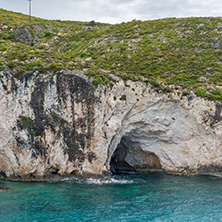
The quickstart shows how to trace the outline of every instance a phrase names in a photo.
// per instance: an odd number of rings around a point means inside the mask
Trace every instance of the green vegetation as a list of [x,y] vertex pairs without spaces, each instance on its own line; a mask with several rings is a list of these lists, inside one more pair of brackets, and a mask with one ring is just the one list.
[[59,129],[57,133],[57,134],[59,137],[61,133],[64,129],[66,123],[67,125],[67,121],[62,118],[58,117],[60,116],[54,112],[53,112],[50,114],[53,121],[55,125],[56,125],[60,128]]
[[35,136],[36,132],[34,130],[35,125],[35,121],[33,120],[29,117],[24,116],[20,116],[19,119],[19,124],[21,127],[22,128],[28,130],[29,133]]
[[222,101],[222,93],[221,89],[222,75],[222,44],[221,40],[222,24],[222,18],[186,18],[180,19],[172,18],[147,21],[133,21],[126,23],[113,25],[97,23],[95,21],[87,22],[61,21],[46,20],[38,18],[33,18],[31,26],[29,23],[29,17],[23,14],[6,11],[0,8],[0,21],[4,21],[0,24],[0,70],[7,68],[11,69],[18,76],[27,71],[36,70],[40,73],[54,73],[60,70],[71,70],[78,69],[83,70],[88,77],[92,78],[92,82],[95,87],[99,85],[104,85],[112,87],[113,82],[115,82],[109,74],[109,72],[125,80],[142,81],[149,83],[158,91],[163,93],[172,92],[175,88],[180,90],[183,95],[189,95],[192,90],[198,96],[210,99]]
[[20,116],[21,123],[21,127],[25,129],[33,128],[34,126],[34,122],[31,118],[24,116]]
[[126,101],[126,95],[122,95],[120,98],[121,101]]
[[205,95],[205,91],[201,90],[203,89],[198,88],[195,90],[195,94],[198,96],[204,97]]

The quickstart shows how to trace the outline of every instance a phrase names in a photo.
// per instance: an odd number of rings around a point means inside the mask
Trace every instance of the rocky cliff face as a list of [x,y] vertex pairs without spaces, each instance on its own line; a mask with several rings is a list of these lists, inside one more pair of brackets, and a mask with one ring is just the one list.
[[5,72],[1,72],[0,96],[0,173],[2,177],[26,179],[33,179],[58,175],[101,175],[108,172],[164,170],[168,172],[190,174],[212,172],[220,172],[222,165],[221,159],[222,155],[221,137],[222,133],[221,115],[222,103],[210,101],[191,95],[183,98],[179,93],[162,94],[156,92],[143,82],[124,82],[120,79],[111,89],[100,85],[96,90],[80,70],[72,73],[61,72],[50,76],[41,75],[32,72],[24,74],[18,80]]

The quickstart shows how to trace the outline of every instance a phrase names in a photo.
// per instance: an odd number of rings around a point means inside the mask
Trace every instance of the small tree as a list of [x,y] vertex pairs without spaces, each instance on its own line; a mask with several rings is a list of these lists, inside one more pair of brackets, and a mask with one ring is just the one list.
[[96,22],[93,20],[89,22],[89,26],[96,26]]

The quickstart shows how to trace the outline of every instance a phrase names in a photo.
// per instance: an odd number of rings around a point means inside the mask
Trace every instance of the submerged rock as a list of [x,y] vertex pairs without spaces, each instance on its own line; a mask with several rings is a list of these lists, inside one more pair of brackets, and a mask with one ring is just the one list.
[[0,191],[5,191],[12,190],[10,188],[6,187],[0,187]]
[[7,187],[2,183],[0,183],[0,192],[3,191],[7,191],[12,189]]
[[158,93],[148,85],[144,83],[119,80],[111,89],[100,85],[96,90],[80,70],[73,72],[60,72],[53,75],[44,76],[37,73],[27,73],[17,79],[8,73],[0,72],[3,77],[0,86],[0,176],[22,180],[39,180],[39,178],[50,178],[54,176],[75,175],[88,176],[105,174],[118,171],[163,171],[181,174],[193,174],[215,172],[221,172],[222,166],[221,159],[222,153],[221,138],[222,134],[221,113],[222,107],[221,103],[199,98],[194,95],[181,97],[178,92],[165,94]]

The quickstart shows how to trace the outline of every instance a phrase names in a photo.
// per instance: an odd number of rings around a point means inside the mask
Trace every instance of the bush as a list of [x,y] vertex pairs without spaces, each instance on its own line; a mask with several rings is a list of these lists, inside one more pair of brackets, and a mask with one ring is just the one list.
[[93,86],[97,88],[100,83],[100,80],[98,79],[94,79],[92,82]]
[[13,61],[9,61],[6,65],[10,68],[11,68],[11,69],[15,67],[15,65]]
[[121,101],[126,101],[126,95],[122,95],[120,98]]
[[47,69],[55,72],[59,71],[63,69],[63,65],[60,63],[52,62],[47,68]]
[[28,59],[29,57],[28,53],[22,53],[19,55],[19,59],[22,61],[24,61]]
[[59,114],[57,114],[54,112],[52,112],[51,115],[52,118],[55,123],[58,124],[59,123],[59,119],[60,119],[58,115]]
[[24,116],[20,116],[20,123],[22,128],[27,129],[32,129],[34,126],[34,121],[29,117]]
[[212,90],[211,94],[220,96],[221,95],[221,91],[216,89],[217,90]]
[[197,96],[204,97],[206,93],[204,92],[206,91],[201,90],[203,89],[197,88],[195,91],[195,93]]
[[149,83],[154,87],[158,87],[157,88],[161,85],[156,81],[151,79],[150,81],[149,79]]
[[120,77],[124,80],[125,80],[125,81],[129,79],[129,77],[127,73],[122,73],[121,75],[120,73]]
[[44,71],[45,73],[45,68],[40,60],[36,60],[30,63],[26,64],[26,69],[32,71],[34,67],[37,67],[39,72],[43,73]]
[[51,32],[47,31],[45,33],[45,37],[48,38],[52,37],[53,35]]
[[91,21],[90,21],[88,25],[91,26],[96,26],[96,22],[93,20]]

